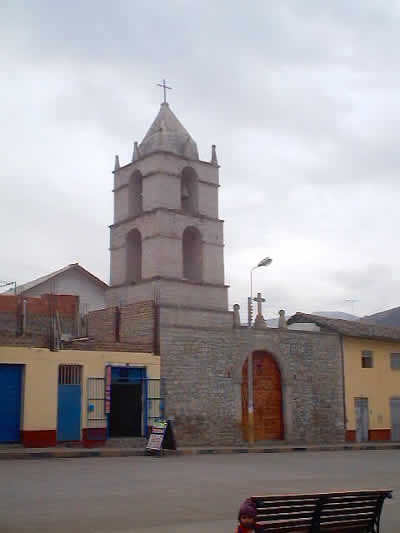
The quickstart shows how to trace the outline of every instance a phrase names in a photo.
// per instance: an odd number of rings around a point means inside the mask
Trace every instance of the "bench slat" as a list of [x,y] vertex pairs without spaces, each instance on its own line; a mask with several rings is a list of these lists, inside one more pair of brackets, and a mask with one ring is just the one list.
[[281,495],[280,499],[277,499],[269,501],[256,502],[257,507],[270,507],[273,505],[315,505],[319,499],[320,498],[313,498],[312,500],[304,498],[301,500],[297,499],[293,500],[290,498],[285,499]]
[[370,513],[363,513],[348,515],[343,515],[339,513],[340,514],[329,516],[321,517],[320,519],[320,523],[328,523],[336,521],[360,520],[364,520],[373,519],[373,518],[375,514],[374,512]]
[[377,494],[379,495],[358,495],[360,496],[353,495],[346,497],[336,497],[328,498],[330,502],[335,503],[342,503],[356,501],[377,501],[382,495]]
[[337,509],[350,509],[358,507],[376,507],[379,500],[375,499],[376,500],[369,500],[367,501],[363,500],[359,501],[343,502],[338,503],[334,502],[331,502],[328,500],[324,507],[324,509],[333,511]]
[[[362,507],[351,509],[344,509],[328,511],[322,511],[320,519],[321,523],[334,519],[339,516],[350,518],[353,517],[358,517],[362,516],[366,518],[369,517],[373,518],[376,510],[375,507],[370,507],[366,508]],[[301,510],[294,512],[287,512],[263,513],[257,513],[257,520],[269,523],[274,521],[287,519],[293,520],[305,518],[312,519],[314,512],[312,511],[302,511]]]
[[[258,514],[263,515],[275,514],[281,512],[287,513],[292,512],[294,513],[299,512],[314,512],[316,505],[314,504],[299,505],[287,504],[289,505],[280,504],[269,507],[257,507]],[[375,509],[378,502],[378,500],[372,500],[367,502],[363,501],[359,502],[357,501],[345,503],[330,503],[329,501],[324,505],[322,513],[327,512],[331,513],[336,512],[339,510],[348,509],[349,511],[359,509]]]
[[[299,524],[288,524],[284,525],[280,524],[264,525],[262,523],[259,525],[263,525],[264,529],[264,533],[310,533],[311,529],[311,525],[306,526]],[[345,531],[347,533],[360,533],[361,531],[369,526],[370,522],[363,522],[365,523],[349,524],[331,524],[328,526],[321,526],[321,532],[328,533],[341,533]]]
[[[312,522],[312,516],[310,515],[303,516],[299,515],[292,515],[275,515],[266,519],[262,517],[257,516],[257,520],[260,524],[271,525],[285,523],[297,523],[305,525]],[[329,524],[333,522],[347,522],[352,523],[369,521],[373,520],[375,514],[373,511],[368,513],[363,513],[348,515],[337,514],[320,518],[320,524]]]
[[334,516],[340,515],[347,516],[357,515],[362,513],[365,514],[375,514],[376,510],[376,507],[367,507],[369,508],[357,507],[359,508],[349,509],[342,509],[332,510],[326,511],[328,510],[323,510],[321,514],[321,519],[322,521],[325,517],[328,518]]
[[271,522],[276,520],[291,519],[296,519],[307,518],[311,520],[312,516],[313,516],[313,512],[308,511],[308,512],[285,513],[267,514],[257,514],[257,521],[265,521],[266,523]]
[[342,523],[338,522],[320,526],[320,531],[327,533],[336,533],[336,532],[340,533],[344,530],[352,529],[354,531],[361,532],[362,528],[366,528],[370,525],[370,521],[363,521],[365,522]]
[[317,504],[307,504],[303,505],[301,504],[297,505],[297,504],[288,503],[287,505],[278,503],[280,504],[275,504],[270,507],[257,507],[257,512],[263,514],[278,512],[281,510],[284,512],[289,512],[293,511],[294,512],[303,510],[313,512]]
[[261,507],[257,506],[257,513],[264,514],[268,514],[272,513],[273,514],[279,512],[302,512],[300,511],[314,512],[317,502],[310,504],[306,504],[300,503],[300,504],[288,502],[286,503],[282,502],[278,502],[270,506],[263,506]]
[[324,496],[334,497],[338,496],[342,497],[342,496],[365,495],[375,495],[379,496],[385,493],[390,493],[393,491],[390,489],[375,489],[371,490],[348,491],[326,492],[317,493],[299,494],[301,493],[295,494],[291,493],[287,494],[269,494],[261,496],[254,496],[251,498],[257,501],[280,499],[304,499],[311,498],[318,499]]
[[307,503],[303,504],[303,503],[297,504],[299,503],[287,502],[276,502],[270,506],[257,506],[257,510],[261,513],[267,513],[271,511],[273,512],[278,509],[287,510],[294,510],[292,511],[301,510],[314,510],[317,502],[311,504]]
[[299,519],[280,519],[272,521],[259,521],[257,518],[257,523],[258,523],[264,526],[271,527],[276,527],[280,526],[280,527],[292,525],[300,525],[304,528],[309,527],[311,524],[311,519],[309,518],[301,518]]
[[311,525],[297,524],[265,524],[267,525],[261,524],[264,528],[264,533],[281,533],[279,532],[286,533],[310,533]]
[[[256,502],[256,507],[262,511],[266,511],[270,508],[279,507],[306,507],[310,508],[314,507],[320,499],[315,499],[313,500],[276,500],[269,502]],[[357,497],[352,497],[340,499],[334,498],[328,499],[325,505],[338,508],[344,505],[376,505],[381,496],[363,496]]]

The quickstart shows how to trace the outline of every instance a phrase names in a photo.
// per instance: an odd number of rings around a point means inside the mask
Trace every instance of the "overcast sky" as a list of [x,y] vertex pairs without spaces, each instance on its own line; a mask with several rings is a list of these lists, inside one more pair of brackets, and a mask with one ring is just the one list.
[[157,113],[162,94],[156,86],[164,76],[173,89],[168,96],[171,107],[198,144],[201,159],[210,159],[210,146],[215,142],[221,169],[220,207],[225,224],[226,280],[230,287],[230,305],[240,301],[244,320],[250,268],[267,254],[273,258],[272,266],[254,272],[255,286],[267,298],[266,315],[271,319],[281,307],[289,311],[352,310],[346,299],[357,299],[356,313],[366,314],[400,305],[400,250],[397,242],[400,224],[400,70],[400,3],[389,0],[301,0],[221,1],[105,1],[3,0],[0,7],[0,30],[3,42],[0,52],[1,177],[0,206],[1,245],[0,279],[25,282],[75,261],[107,281],[109,277],[108,226],[112,221],[112,173],[115,153],[125,165],[130,159],[134,140],[140,141]]

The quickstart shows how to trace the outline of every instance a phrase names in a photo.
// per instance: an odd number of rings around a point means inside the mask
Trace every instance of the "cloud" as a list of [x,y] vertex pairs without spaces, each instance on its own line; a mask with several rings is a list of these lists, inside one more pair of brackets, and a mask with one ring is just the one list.
[[256,272],[256,288],[266,292],[269,314],[282,307],[289,311],[346,308],[345,299],[358,297],[357,312],[365,314],[397,305],[399,258],[397,242],[400,155],[396,143],[400,135],[398,3],[354,0],[323,3],[316,1],[253,2],[251,9],[244,1],[198,3],[181,0],[147,3],[121,1],[24,2],[17,0],[2,3],[0,27],[5,43],[0,54],[3,75],[0,109],[4,125],[0,140],[3,153],[0,210],[4,256],[0,269],[0,278],[23,282],[77,260],[102,278],[108,279],[108,226],[112,221],[112,170],[114,154],[119,152],[122,164],[130,160],[133,140],[141,140],[157,112],[161,94],[155,84],[165,77],[174,88],[169,97],[171,106],[197,142],[202,159],[209,160],[211,144],[216,143],[221,167],[220,207],[225,222],[227,282],[231,285],[230,301],[247,305],[249,269],[264,255],[275,258],[270,268]]

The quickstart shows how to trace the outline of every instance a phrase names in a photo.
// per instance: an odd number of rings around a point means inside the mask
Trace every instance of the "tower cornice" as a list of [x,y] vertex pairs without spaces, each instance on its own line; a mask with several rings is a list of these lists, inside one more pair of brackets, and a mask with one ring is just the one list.
[[161,150],[157,150],[149,154],[142,156],[135,160],[130,162],[125,165],[121,165],[119,168],[112,171],[113,174],[125,169],[136,166],[139,163],[152,157],[157,154],[164,154],[176,159],[183,161],[187,161],[189,164],[204,165],[208,167],[220,168],[220,165],[215,165],[214,163],[198,159],[189,159],[185,157],[178,155],[168,151]]
[[124,219],[109,225],[109,229],[114,228],[133,221],[137,219],[156,214],[157,212],[161,212],[172,213],[183,217],[187,217],[198,220],[204,220],[216,222],[224,223],[224,219],[215,218],[204,215],[189,215],[181,210],[170,209],[163,207],[157,207],[157,208],[146,211],[134,216],[130,216]]
[[[163,174],[162,175],[175,177],[179,179],[183,178],[181,173],[171,172],[160,169],[158,170],[153,170],[148,172],[141,175],[142,179],[157,175]],[[212,182],[202,179],[198,179],[198,182],[212,187],[219,188],[221,184]],[[129,183],[124,183],[112,189],[112,193],[123,189],[129,187]]]

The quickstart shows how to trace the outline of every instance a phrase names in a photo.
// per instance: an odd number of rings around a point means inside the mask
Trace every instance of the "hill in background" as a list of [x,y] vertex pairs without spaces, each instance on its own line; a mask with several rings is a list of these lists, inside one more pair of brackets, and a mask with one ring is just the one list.
[[367,321],[375,324],[396,327],[400,327],[400,307],[396,307],[388,310],[376,313],[375,314],[363,317],[362,321]]
[[[311,314],[317,315],[322,317],[355,321],[361,321],[389,327],[400,327],[400,307],[396,307],[391,309],[363,317],[359,317],[349,313],[338,311],[316,311]],[[278,327],[278,318],[267,319],[267,327]]]

